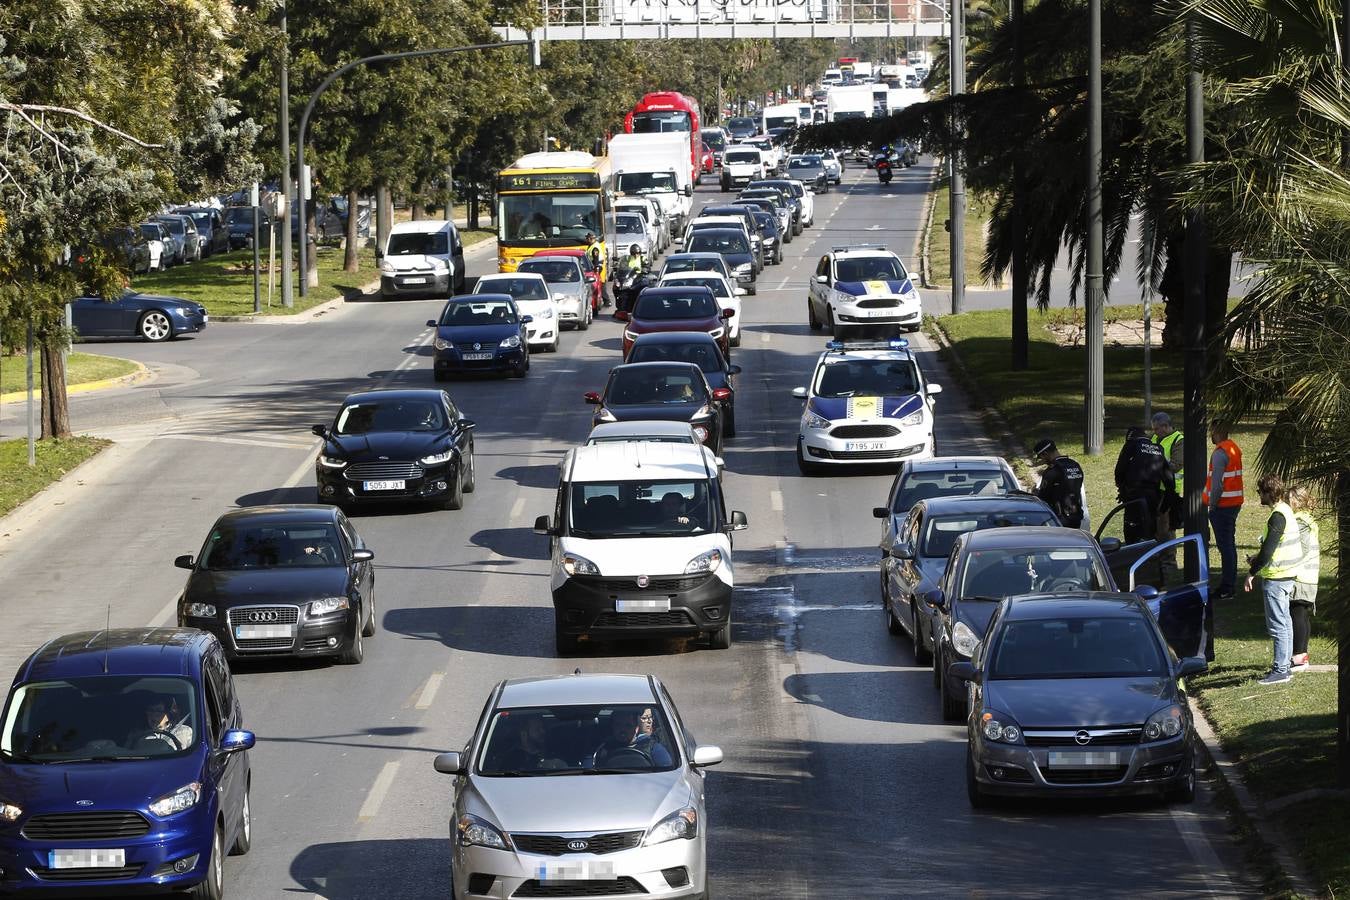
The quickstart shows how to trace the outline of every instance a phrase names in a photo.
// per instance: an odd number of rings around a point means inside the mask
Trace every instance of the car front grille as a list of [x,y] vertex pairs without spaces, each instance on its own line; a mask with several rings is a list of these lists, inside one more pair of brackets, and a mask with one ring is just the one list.
[[1090,739],[1082,743],[1076,738],[1080,730],[1055,729],[1024,731],[1024,740],[1027,746],[1081,746],[1096,747],[1106,745],[1131,745],[1139,742],[1142,729],[1136,726],[1117,728],[1081,729],[1087,733]]
[[97,867],[66,869],[55,869],[35,867],[31,871],[41,880],[51,882],[70,882],[116,880],[133,878],[141,871],[141,864],[119,867]]
[[900,305],[900,300],[897,298],[869,298],[858,301],[855,305],[859,308],[869,309],[878,308],[893,308]]
[[582,577],[573,579],[584,587],[613,593],[664,592],[682,592],[694,589],[713,576],[705,575],[694,575],[696,576],[651,578],[646,588],[639,587],[635,578],[604,578]]
[[474,342],[457,342],[453,345],[457,351],[461,353],[470,353],[495,352],[496,348],[496,344],[492,342],[486,344],[479,342],[476,348]]
[[30,840],[55,841],[75,841],[114,839],[143,836],[150,831],[150,824],[142,815],[133,811],[93,811],[34,815],[23,825],[22,834]]
[[417,462],[393,461],[380,461],[354,464],[348,467],[345,473],[347,479],[353,481],[382,480],[411,480],[421,478],[424,473],[422,468]]
[[1047,782],[1053,784],[1100,784],[1117,782],[1123,778],[1128,769],[1127,765],[1110,767],[1073,769],[1043,769],[1042,774]]
[[886,438],[895,436],[899,434],[899,430],[890,425],[844,425],[833,428],[829,433],[834,438]]
[[686,610],[672,610],[667,612],[601,612],[595,619],[592,627],[603,628],[615,627],[630,628],[671,627],[688,626],[694,624]]
[[[644,831],[629,831],[594,835],[585,837],[550,835],[512,834],[511,839],[517,848],[526,852],[558,856],[574,853],[606,854],[637,847],[641,842]],[[575,850],[568,847],[569,842],[584,840],[587,848]]]
[[551,898],[609,896],[620,896],[630,894],[642,895],[648,893],[639,882],[632,878],[624,876],[614,880],[582,880],[562,882],[544,882],[537,880],[530,880],[523,883],[512,896],[516,898]]
[[248,606],[232,608],[227,611],[227,620],[230,625],[263,624],[270,625],[295,625],[299,619],[298,606]]

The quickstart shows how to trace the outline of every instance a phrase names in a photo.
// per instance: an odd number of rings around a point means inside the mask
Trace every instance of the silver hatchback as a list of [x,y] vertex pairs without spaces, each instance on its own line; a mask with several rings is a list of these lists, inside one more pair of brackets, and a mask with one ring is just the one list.
[[455,898],[592,897],[705,898],[707,890],[704,768],[722,762],[721,749],[697,744],[682,722],[666,689],[651,675],[575,675],[504,681],[497,686],[466,749],[436,756],[435,770],[455,776],[454,805],[449,825],[452,851],[452,894]]

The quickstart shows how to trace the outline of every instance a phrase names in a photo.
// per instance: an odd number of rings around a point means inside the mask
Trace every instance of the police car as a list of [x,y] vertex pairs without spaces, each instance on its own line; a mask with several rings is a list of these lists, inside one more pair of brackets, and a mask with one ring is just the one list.
[[922,317],[921,298],[902,261],[893,253],[880,246],[867,247],[835,247],[821,259],[809,284],[808,321],[812,329],[828,328],[835,339],[841,339],[851,332],[873,331],[873,336],[891,336],[903,330],[916,331],[921,327]]
[[829,342],[817,362],[809,386],[794,388],[793,396],[805,401],[797,441],[797,461],[802,474],[816,475],[831,465],[872,465],[933,457],[934,453],[933,397],[942,391],[940,384],[927,384],[904,338],[873,342]]

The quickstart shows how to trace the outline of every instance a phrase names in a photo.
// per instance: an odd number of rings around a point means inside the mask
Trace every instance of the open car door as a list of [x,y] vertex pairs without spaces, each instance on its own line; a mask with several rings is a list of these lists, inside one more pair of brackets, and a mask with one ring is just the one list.
[[1133,503],[1146,507],[1146,501],[1138,498],[1114,507],[1103,519],[1096,532],[1095,537],[1105,556],[1114,581],[1121,590],[1125,590],[1131,568],[1139,559],[1157,546],[1157,541],[1153,539],[1132,543],[1125,543],[1123,533],[1124,518],[1122,512]]
[[[1205,656],[1207,642],[1206,615],[1209,598],[1208,555],[1201,535],[1192,534],[1162,543],[1143,555],[1130,566],[1125,590],[1137,592],[1146,599],[1167,641],[1178,657]],[[1186,580],[1185,573],[1188,563],[1196,574],[1196,581]],[[1182,556],[1178,568],[1176,557],[1179,548]]]

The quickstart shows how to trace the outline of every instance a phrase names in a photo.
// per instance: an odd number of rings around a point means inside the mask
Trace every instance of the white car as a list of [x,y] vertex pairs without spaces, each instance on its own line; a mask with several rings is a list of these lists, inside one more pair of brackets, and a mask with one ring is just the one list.
[[730,346],[737,347],[741,345],[741,318],[742,298],[746,293],[745,289],[733,286],[720,272],[699,271],[697,272],[681,272],[663,276],[658,285],[663,287],[701,286],[710,288],[721,308],[734,310],[734,314],[728,321]]
[[664,252],[672,240],[670,229],[661,214],[660,208],[655,202],[644,197],[632,197],[624,196],[615,200],[612,208],[614,213],[631,212],[641,215],[653,241],[656,253]]
[[802,202],[802,223],[804,227],[814,225],[814,192],[799,179],[784,179],[792,185],[794,192]]
[[472,293],[477,294],[495,293],[508,294],[514,299],[520,316],[532,316],[532,320],[527,326],[527,341],[531,348],[538,347],[548,352],[556,352],[560,343],[561,319],[558,301],[554,299],[543,276],[536,273],[499,273],[480,277]]
[[818,360],[809,385],[793,389],[793,396],[803,401],[796,456],[801,473],[815,476],[831,465],[873,465],[929,458],[934,455],[934,396],[941,393],[941,385],[927,383],[904,338],[883,342],[830,342]]
[[758,148],[744,144],[734,144],[729,146],[724,154],[720,185],[722,192],[730,191],[732,187],[768,177],[770,170],[764,154]]
[[842,174],[845,164],[843,158],[834,149],[825,149],[821,154],[827,178],[836,185],[840,185],[842,181]]
[[882,247],[835,247],[821,258],[809,283],[808,300],[808,324],[813,329],[827,328],[837,340],[852,332],[883,332],[888,336],[902,331],[918,331],[922,323],[922,304],[920,296],[902,261],[892,252]]
[[764,155],[767,169],[772,173],[778,173],[783,170],[785,162],[783,150],[777,145],[769,135],[758,135],[745,141],[745,144],[759,148]]
[[139,226],[139,230],[146,239],[150,254],[149,272],[164,271],[170,263],[170,256],[161,232],[162,227],[157,223],[144,223]]

